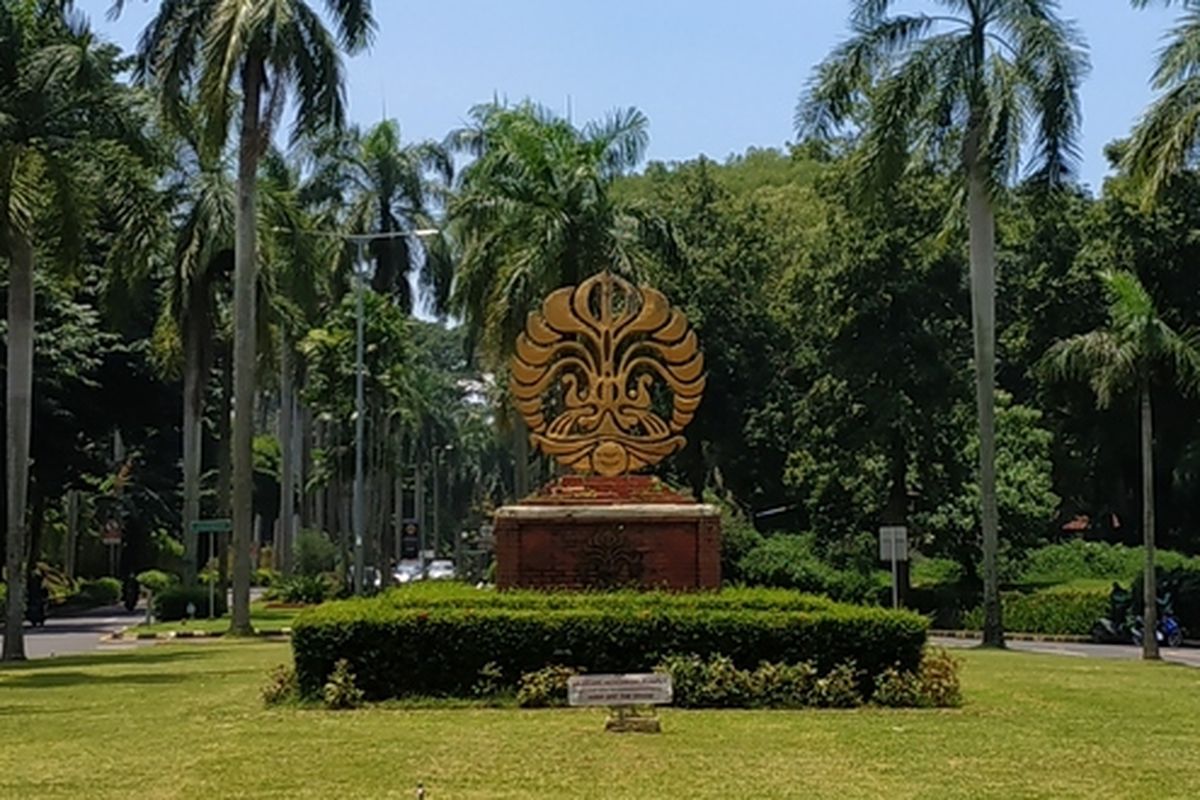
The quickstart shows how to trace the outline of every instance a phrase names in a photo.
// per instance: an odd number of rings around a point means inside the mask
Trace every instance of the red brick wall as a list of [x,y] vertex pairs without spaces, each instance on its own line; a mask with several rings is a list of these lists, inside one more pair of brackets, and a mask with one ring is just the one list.
[[675,519],[583,520],[564,518],[525,519],[498,515],[495,528],[498,587],[503,588],[599,588],[631,586],[680,590],[715,589],[720,586],[720,519],[716,516],[695,516]]

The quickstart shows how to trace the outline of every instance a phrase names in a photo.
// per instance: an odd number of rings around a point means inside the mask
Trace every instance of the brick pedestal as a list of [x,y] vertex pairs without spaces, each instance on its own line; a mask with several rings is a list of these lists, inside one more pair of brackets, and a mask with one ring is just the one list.
[[716,507],[678,501],[678,495],[662,494],[659,502],[632,502],[575,492],[567,502],[542,497],[499,509],[495,516],[495,546],[498,588],[628,588],[687,590],[718,589],[720,584],[720,517]]

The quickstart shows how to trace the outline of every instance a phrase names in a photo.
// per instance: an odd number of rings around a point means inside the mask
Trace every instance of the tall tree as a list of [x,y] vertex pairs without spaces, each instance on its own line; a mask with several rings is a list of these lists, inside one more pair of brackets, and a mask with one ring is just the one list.
[[[70,264],[78,255],[92,206],[88,191],[104,181],[104,175],[126,162],[118,145],[137,144],[139,115],[115,78],[120,68],[117,48],[96,38],[66,0],[13,0],[0,4],[0,256],[9,261],[6,412],[7,498],[7,607],[3,659],[24,658],[22,627],[25,606],[26,528],[32,405],[35,259],[38,254],[54,256],[61,263]],[[104,151],[106,159],[95,159],[94,153]]]
[[453,161],[447,150],[435,142],[403,143],[398,122],[386,119],[365,132],[354,126],[343,132],[334,132],[314,144],[309,155],[315,169],[304,190],[304,199],[322,209],[347,235],[343,263],[352,263],[357,257],[357,245],[350,237],[374,235],[369,247],[374,266],[370,284],[375,292],[394,295],[402,308],[410,313],[414,305],[409,275],[416,270],[420,287],[426,290],[437,312],[446,310],[453,268],[445,237],[431,233],[438,227],[432,213],[445,204],[453,175]]
[[912,158],[953,163],[965,188],[968,221],[980,463],[981,515],[984,561],[984,644],[1003,646],[997,563],[998,535],[995,466],[995,203],[998,192],[1013,178],[1023,146],[1031,139],[1036,157],[1035,178],[1050,186],[1061,183],[1071,172],[1079,121],[1078,85],[1088,65],[1075,27],[1059,18],[1056,0],[934,0],[940,13],[892,14],[895,0],[854,0],[851,19],[854,35],[834,51],[819,67],[797,111],[797,127],[803,135],[828,137],[849,124],[861,125],[861,152],[874,191],[883,192]]
[[1194,332],[1177,332],[1165,322],[1150,295],[1135,275],[1122,271],[1106,271],[1102,277],[1109,299],[1107,327],[1057,343],[1047,354],[1047,363],[1053,375],[1086,379],[1090,383],[1099,406],[1107,407],[1120,395],[1131,392],[1135,395],[1139,410],[1142,484],[1142,527],[1145,561],[1144,571],[1143,658],[1158,659],[1159,653],[1155,634],[1157,623],[1157,598],[1154,565],[1155,538],[1152,392],[1154,384],[1169,374],[1180,388],[1190,391],[1200,388],[1200,342]]
[[[578,127],[529,102],[513,107],[492,103],[472,109],[472,124],[449,135],[451,148],[476,158],[460,176],[458,190],[449,205],[450,224],[461,251],[450,304],[463,320],[471,343],[481,345],[490,366],[500,370],[528,316],[549,292],[606,269],[634,277],[645,269],[647,248],[670,250],[670,239],[661,223],[634,204],[619,202],[610,192],[614,180],[641,161],[648,139],[646,117],[635,108],[615,112],[603,121]],[[520,420],[513,427],[517,494],[524,495],[529,489],[527,435]]]
[[[1183,5],[1184,13],[1170,34],[1167,45],[1160,51],[1152,80],[1153,89],[1162,93],[1151,105],[1135,128],[1130,146],[1125,154],[1124,163],[1134,178],[1142,182],[1149,198],[1158,196],[1169,179],[1185,167],[1194,165],[1198,140],[1200,136],[1200,5],[1188,0],[1160,0],[1160,5]],[[1132,0],[1133,5],[1140,8],[1151,4],[1152,0]]]
[[166,0],[138,42],[140,73],[154,82],[167,119],[180,119],[188,88],[196,87],[205,131],[205,146],[215,151],[225,147],[231,123],[238,117],[234,289],[234,380],[233,465],[234,585],[232,631],[249,634],[250,543],[252,527],[253,456],[252,445],[255,392],[257,239],[256,215],[258,167],[290,92],[295,98],[294,136],[315,135],[330,126],[342,125],[344,82],[338,44],[350,53],[367,46],[374,27],[369,0],[327,0],[325,5],[339,32],[337,43],[311,3],[300,0]]

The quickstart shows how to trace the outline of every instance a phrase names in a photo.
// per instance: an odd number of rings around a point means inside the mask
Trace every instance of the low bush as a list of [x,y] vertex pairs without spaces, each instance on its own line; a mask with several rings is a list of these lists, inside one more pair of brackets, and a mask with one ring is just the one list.
[[[1053,635],[1089,635],[1097,621],[1106,614],[1109,606],[1109,591],[1100,587],[1094,590],[1048,589],[1030,593],[1008,592],[1002,593],[1003,624],[1007,630],[1026,633]],[[983,616],[982,607],[977,607],[964,616],[963,623],[967,629],[978,630],[982,628]]]
[[296,573],[303,576],[314,576],[333,571],[336,567],[337,551],[337,545],[321,531],[304,530],[296,538],[294,555]]
[[[153,597],[153,615],[160,621],[174,621],[188,618],[187,607],[189,603],[194,605],[196,618],[205,618],[209,617],[210,588],[203,586],[191,586],[173,585]],[[214,607],[212,616],[217,617],[224,616],[227,610],[227,602],[222,592],[218,591],[211,595]]]
[[580,672],[574,668],[552,665],[521,676],[516,699],[518,705],[522,707],[535,708],[562,706],[568,702],[568,679]]
[[79,583],[77,592],[69,599],[69,605],[84,608],[99,607],[113,605],[119,602],[122,594],[122,585],[118,579],[110,577],[103,577],[93,580],[84,580]]
[[[1064,583],[1080,579],[1092,579],[1123,582],[1133,580],[1143,570],[1144,556],[1142,548],[1102,542],[1073,540],[1037,548],[1025,554],[1017,578],[1018,583],[1047,585]],[[1156,562],[1159,567],[1167,570],[1191,566],[1200,570],[1200,559],[1190,558],[1178,552],[1159,549],[1156,553]]]
[[176,576],[157,569],[143,571],[136,576],[137,582],[141,588],[153,595],[159,594],[177,582]]
[[959,679],[959,662],[944,649],[938,648],[925,651],[918,671],[914,672],[891,667],[876,677],[872,702],[887,707],[956,707],[961,705],[961,691]]
[[268,599],[297,604],[318,604],[337,595],[337,581],[325,575],[297,575],[286,578],[281,578],[274,583],[265,594]]
[[910,582],[913,587],[926,587],[957,584],[964,579],[964,571],[962,565],[953,559],[915,556],[911,562],[911,571]]
[[364,699],[364,692],[357,686],[355,674],[351,670],[349,662],[345,659],[340,659],[335,664],[333,670],[322,688],[322,699],[326,707],[333,710],[340,710],[356,708],[360,706]]
[[268,680],[260,692],[265,706],[273,706],[286,703],[298,698],[298,687],[294,669],[286,665],[278,665],[268,673]]
[[252,585],[258,587],[269,587],[273,585],[281,579],[281,574],[272,568],[260,568],[255,569],[252,578]]
[[738,569],[743,580],[751,585],[791,589],[827,595],[836,600],[851,602],[879,602],[890,584],[887,576],[879,570],[864,571],[836,569],[816,551],[814,536],[809,535],[777,535],[768,538],[740,559]]
[[[916,614],[819,602],[817,610],[739,607],[736,601],[762,599],[754,591],[700,595],[568,594],[542,595],[477,592],[470,601],[416,606],[399,603],[405,592],[393,592],[378,598],[332,602],[303,612],[293,624],[292,644],[300,687],[307,694],[317,694],[339,658],[347,658],[369,700],[410,695],[469,696],[484,666],[492,662],[508,686],[515,686],[520,676],[556,664],[570,664],[589,672],[644,672],[669,655],[694,653],[703,658],[723,654],[742,670],[764,662],[798,663],[808,661],[824,673],[847,661],[856,661],[868,688],[873,676],[892,664],[916,668],[924,641],[927,621]],[[795,604],[811,603],[802,595],[790,595]]]

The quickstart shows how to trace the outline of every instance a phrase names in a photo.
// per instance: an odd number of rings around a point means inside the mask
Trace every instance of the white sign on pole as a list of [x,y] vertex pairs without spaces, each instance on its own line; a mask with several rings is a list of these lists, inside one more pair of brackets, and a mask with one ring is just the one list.
[[907,528],[903,526],[882,526],[879,531],[880,561],[908,561],[908,547]]
[[640,706],[669,704],[674,696],[670,675],[649,672],[649,674],[603,675],[585,675],[573,676],[568,679],[568,700],[570,706]]

